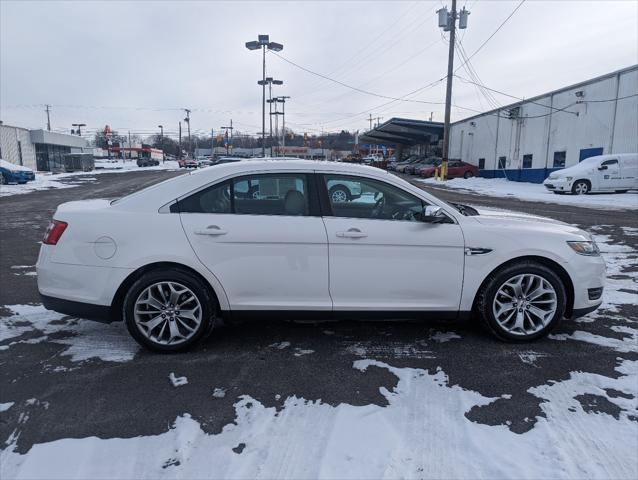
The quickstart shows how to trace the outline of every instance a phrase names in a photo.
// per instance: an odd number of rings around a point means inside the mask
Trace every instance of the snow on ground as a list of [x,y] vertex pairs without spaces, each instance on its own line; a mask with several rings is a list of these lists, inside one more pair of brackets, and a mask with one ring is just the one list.
[[176,161],[168,161],[157,166],[149,167],[138,167],[136,162],[132,161],[113,163],[96,162],[96,170],[88,172],[57,173],[53,174],[48,172],[36,172],[35,180],[25,184],[15,185],[0,185],[0,197],[29,193],[33,191],[66,188],[71,188],[96,180],[95,175],[103,173],[124,173],[132,171],[145,170],[178,170],[179,166]]
[[[351,367],[364,372],[374,368],[385,369],[397,377],[398,383],[394,389],[379,388],[389,405],[331,405],[290,395],[280,408],[271,408],[244,394],[233,399],[236,418],[217,435],[206,434],[188,413],[177,417],[167,432],[153,436],[102,439],[95,437],[60,440],[34,445],[27,454],[17,454],[15,434],[0,453],[0,478],[318,478],[638,478],[638,361],[618,359],[615,378],[574,370],[566,380],[550,381],[527,391],[541,400],[542,415],[531,430],[521,434],[512,432],[506,425],[489,425],[473,422],[464,415],[474,407],[487,405],[510,395],[509,391],[494,399],[450,383],[444,369],[396,368],[389,363],[398,358],[433,358],[427,342],[463,342],[453,333],[431,329],[425,339],[409,344],[387,341],[379,345],[339,342],[342,349],[359,357]],[[11,342],[55,342],[67,346],[63,354],[78,362],[97,357],[107,361],[129,361],[139,349],[120,324],[108,325],[73,319],[32,305],[10,306],[14,314],[0,322],[0,348],[9,348]],[[608,282],[601,307],[614,317],[622,304],[635,304],[638,281],[638,272],[627,271],[626,266],[635,264],[638,252],[592,229],[608,267]],[[622,339],[579,331],[551,336],[555,341],[588,342],[620,352],[638,352],[638,331],[626,318],[623,326],[610,326]],[[609,414],[584,406],[577,396],[595,395],[618,407],[617,413]],[[521,361],[534,366],[542,354],[532,350],[520,350]],[[283,352],[302,353],[283,340],[269,346]],[[211,403],[228,395],[224,387],[212,387]],[[74,336],[60,338],[53,334],[62,330],[74,332]],[[172,375],[174,386],[187,378]],[[1,404],[0,410],[24,406]],[[596,321],[598,313],[591,313],[588,321]]]
[[503,178],[492,179],[477,177],[467,179],[456,178],[442,182],[432,178],[418,180],[421,182],[430,185],[498,197],[514,197],[522,200],[539,201],[556,204],[562,204],[605,209],[638,209],[638,192],[632,191],[622,194],[594,194],[575,196],[577,195],[558,195],[548,191],[542,184],[509,181]]
[[292,396],[287,398],[282,409],[269,408],[249,396],[240,396],[235,403],[236,419],[216,435],[207,435],[188,414],[177,417],[168,432],[159,435],[126,439],[112,438],[63,439],[33,446],[28,455],[16,454],[11,445],[0,453],[0,472],[3,478],[282,478],[634,478],[638,476],[635,454],[638,449],[637,426],[626,411],[635,411],[635,400],[616,396],[607,399],[622,409],[617,417],[585,411],[575,396],[586,394],[606,395],[605,388],[635,394],[637,362],[623,361],[617,369],[621,376],[617,379],[575,371],[569,379],[531,389],[532,394],[545,400],[540,405],[545,415],[528,433],[514,434],[505,425],[491,426],[472,422],[463,415],[473,407],[487,405],[496,400],[449,384],[445,372],[408,368],[396,368],[376,360],[358,360],[352,366],[364,372],[371,368],[387,369],[399,379],[394,390],[380,389],[390,405],[383,407],[375,405],[355,406],[344,404],[333,406]]
[[[68,346],[62,355],[70,356],[70,360],[76,362],[97,358],[105,361],[124,362],[132,360],[139,348],[120,322],[109,324],[95,322],[69,317],[46,309],[41,305],[14,305],[5,307],[13,312],[12,316],[3,319],[0,323],[0,350],[4,350],[17,343],[38,343],[44,341],[59,343]],[[55,337],[57,332],[69,332],[73,336]]]

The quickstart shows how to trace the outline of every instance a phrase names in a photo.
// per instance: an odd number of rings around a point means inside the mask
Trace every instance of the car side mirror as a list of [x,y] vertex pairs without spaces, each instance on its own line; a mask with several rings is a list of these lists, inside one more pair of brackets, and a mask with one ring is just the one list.
[[443,212],[441,207],[437,206],[427,205],[423,210],[421,217],[421,221],[428,223],[435,223],[441,221],[445,216]]
[[598,167],[599,172],[600,171],[609,169],[608,168],[608,166],[606,165],[602,165]]

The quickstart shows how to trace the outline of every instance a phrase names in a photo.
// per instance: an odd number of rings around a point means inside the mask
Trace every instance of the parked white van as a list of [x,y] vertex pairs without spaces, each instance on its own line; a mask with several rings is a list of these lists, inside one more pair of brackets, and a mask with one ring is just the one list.
[[574,166],[553,172],[543,183],[547,189],[557,194],[561,194],[570,192],[577,195],[586,194],[592,192],[614,192],[623,193],[629,190],[638,190],[638,153],[628,153],[630,154],[601,155],[588,158]]

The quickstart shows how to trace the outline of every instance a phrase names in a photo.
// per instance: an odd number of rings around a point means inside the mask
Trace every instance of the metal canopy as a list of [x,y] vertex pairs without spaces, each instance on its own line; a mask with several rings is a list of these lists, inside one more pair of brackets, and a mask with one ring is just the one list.
[[437,142],[443,135],[443,123],[399,118],[392,118],[360,136],[359,143],[382,144],[388,144],[393,145],[400,144],[404,145],[429,144]]

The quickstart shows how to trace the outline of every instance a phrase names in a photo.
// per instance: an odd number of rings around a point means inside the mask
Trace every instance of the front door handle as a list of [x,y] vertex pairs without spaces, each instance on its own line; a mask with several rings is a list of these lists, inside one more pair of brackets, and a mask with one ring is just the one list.
[[227,231],[220,228],[219,226],[215,225],[211,225],[203,229],[195,230],[194,233],[200,235],[211,235],[213,236],[224,235],[228,233]]
[[336,236],[340,238],[362,238],[367,237],[367,234],[356,228],[351,228],[346,231],[336,232]]

